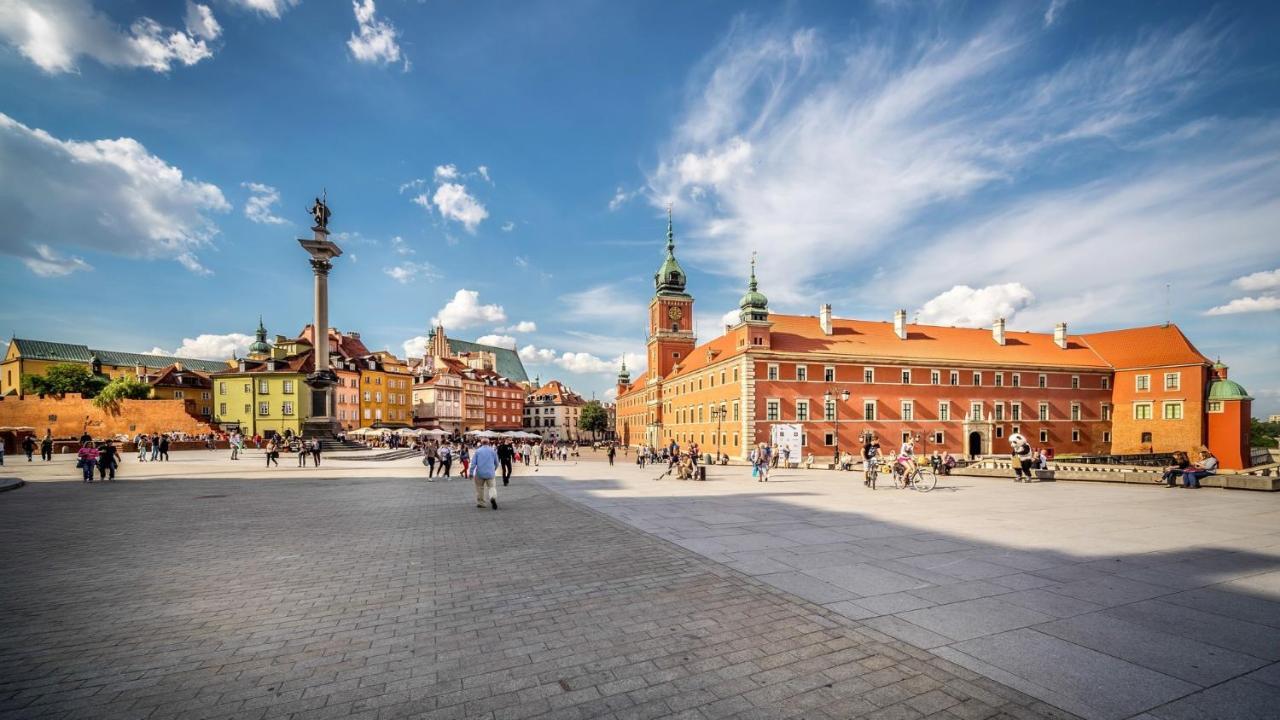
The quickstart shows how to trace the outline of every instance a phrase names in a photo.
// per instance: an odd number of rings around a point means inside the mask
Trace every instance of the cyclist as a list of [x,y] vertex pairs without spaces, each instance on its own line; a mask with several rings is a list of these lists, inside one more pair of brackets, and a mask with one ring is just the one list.
[[868,439],[864,441],[862,455],[864,462],[864,486],[873,487],[874,477],[876,470],[876,466],[880,459],[879,442]]
[[917,470],[914,454],[914,445],[909,436],[903,441],[898,454],[897,461],[903,468],[904,488],[910,487],[912,478]]

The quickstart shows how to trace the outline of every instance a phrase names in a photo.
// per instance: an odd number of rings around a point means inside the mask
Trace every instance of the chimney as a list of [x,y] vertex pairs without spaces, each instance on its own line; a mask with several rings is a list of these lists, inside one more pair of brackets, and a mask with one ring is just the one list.
[[240,359],[238,364],[238,368],[239,372],[246,372],[246,363],[244,359]]
[[360,333],[355,331],[348,332],[348,337],[358,340],[361,338]]
[[1058,323],[1055,325],[1054,336],[1054,342],[1060,349],[1067,349],[1067,323]]
[[833,334],[832,321],[832,306],[829,304],[822,304],[820,307],[820,312],[819,316],[820,324],[823,334],[828,336]]
[[1006,321],[1002,316],[994,322],[992,328],[992,333],[994,341],[999,345],[1004,346],[1006,343],[1005,331]]
[[894,331],[896,336],[901,340],[907,339],[906,320],[907,312],[903,309],[898,309],[894,315]]

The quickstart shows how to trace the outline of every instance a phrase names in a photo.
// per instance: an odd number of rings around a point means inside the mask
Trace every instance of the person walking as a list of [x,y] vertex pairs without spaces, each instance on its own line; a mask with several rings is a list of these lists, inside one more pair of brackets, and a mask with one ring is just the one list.
[[159,442],[159,450],[160,458],[164,461],[169,461],[169,454],[170,438],[167,433],[162,435]]
[[53,439],[51,429],[47,429],[44,438],[41,440],[40,445],[41,456],[43,461],[52,461]]
[[115,479],[116,470],[118,466],[118,450],[110,438],[99,448],[98,453],[97,466],[100,480],[105,481],[109,478],[113,483]]
[[23,451],[26,455],[28,462],[32,462],[36,443],[33,436],[28,435],[24,437],[22,444]]
[[488,503],[493,510],[498,510],[497,491],[494,479],[499,463],[497,455],[489,443],[488,439],[481,439],[481,444],[476,449],[470,469],[476,491],[476,506],[482,509],[485,505],[487,495]]
[[278,442],[274,437],[267,440],[265,445],[266,455],[266,465],[269,469],[273,463],[278,467],[279,466],[278,459],[279,454],[278,449]]
[[314,467],[319,467],[320,463],[322,447],[319,438],[314,438],[311,442],[311,451],[312,463]]
[[509,442],[502,442],[497,449],[497,455],[501,466],[502,484],[507,487],[512,473],[512,463],[515,452],[513,445]]
[[159,460],[160,450],[160,435],[157,433],[153,433],[149,439],[149,443],[151,450],[149,461],[155,462]]
[[238,431],[233,431],[229,439],[229,445],[231,453],[230,460],[238,460],[241,440],[241,437]]
[[440,451],[441,475],[447,478],[451,477],[451,468],[453,455],[452,448],[448,445],[442,445]]
[[464,441],[460,448],[459,457],[461,468],[461,474],[464,476],[468,476],[468,471],[471,457],[469,449],[465,441]]
[[138,450],[138,462],[142,463],[146,462],[151,450],[150,436],[143,434],[138,437],[136,441]]
[[428,477],[433,480],[434,478],[437,459],[438,450],[434,443],[429,442],[424,447],[424,453],[426,457],[426,464],[429,469]]
[[98,450],[93,446],[92,441],[83,441],[77,453],[77,468],[81,470],[82,478],[83,482],[89,483],[93,482],[94,470],[97,464],[98,456]]
[[298,464],[298,467],[305,467],[309,451],[309,441],[300,437],[295,442],[293,448],[296,452]]
[[616,447],[610,443],[607,450],[607,454],[608,462],[609,466],[613,466],[616,454]]

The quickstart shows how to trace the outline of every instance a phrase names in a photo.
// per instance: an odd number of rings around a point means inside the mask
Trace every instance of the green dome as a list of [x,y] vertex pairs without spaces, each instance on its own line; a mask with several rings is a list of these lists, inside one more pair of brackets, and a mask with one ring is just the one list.
[[739,318],[744,322],[751,321],[768,321],[768,301],[766,296],[758,291],[758,285],[754,271],[755,259],[753,254],[751,265],[750,277],[748,285],[748,291],[741,297]]
[[260,315],[259,327],[256,332],[256,340],[249,346],[248,351],[251,354],[260,354],[265,355],[271,353],[271,347],[266,341],[267,331],[264,326]]
[[687,277],[674,255],[674,236],[671,217],[669,208],[668,213],[667,244],[667,255],[654,277],[655,289],[660,294],[673,295],[681,295],[685,293]]
[[1218,379],[1211,382],[1209,390],[1209,400],[1233,400],[1250,399],[1246,390],[1237,382],[1227,379]]

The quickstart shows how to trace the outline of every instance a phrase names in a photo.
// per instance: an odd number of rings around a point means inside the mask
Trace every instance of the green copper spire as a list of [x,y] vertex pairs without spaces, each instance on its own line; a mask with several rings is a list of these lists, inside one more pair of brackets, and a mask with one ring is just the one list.
[[656,292],[661,295],[685,295],[686,276],[674,255],[674,235],[670,204],[668,210],[668,223],[666,241],[667,256],[654,277]]
[[256,331],[256,336],[255,340],[248,348],[250,354],[260,354],[265,355],[270,353],[271,349],[270,345],[266,342],[267,331],[263,323],[261,314],[259,320],[259,325]]
[[630,384],[630,376],[625,363],[625,355],[621,362],[621,367],[617,377],[618,384]]
[[756,257],[753,251],[750,266],[750,273],[747,293],[740,299],[740,320],[744,322],[751,321],[768,321],[768,304],[767,297],[758,291],[758,284],[755,273]]

